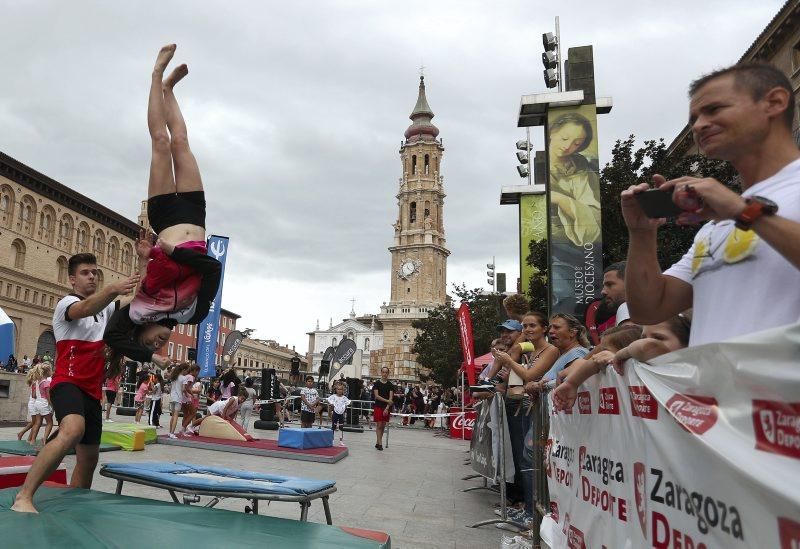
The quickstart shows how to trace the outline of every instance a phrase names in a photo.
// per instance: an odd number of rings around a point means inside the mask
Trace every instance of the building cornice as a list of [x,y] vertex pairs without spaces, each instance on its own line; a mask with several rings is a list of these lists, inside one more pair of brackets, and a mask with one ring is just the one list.
[[0,151],[0,175],[71,210],[135,240],[138,236],[139,226],[136,222],[132,221],[83,195],[5,154]]

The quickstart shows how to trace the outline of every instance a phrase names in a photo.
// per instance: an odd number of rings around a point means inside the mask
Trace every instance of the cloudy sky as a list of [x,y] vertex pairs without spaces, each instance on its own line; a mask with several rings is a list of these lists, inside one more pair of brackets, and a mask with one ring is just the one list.
[[[485,263],[496,255],[498,269],[514,281],[518,275],[516,208],[499,205],[500,186],[522,183],[515,172],[514,142],[525,135],[515,124],[520,95],[545,91],[541,75],[541,33],[553,30],[555,15],[560,15],[563,47],[593,44],[598,95],[613,96],[614,110],[599,119],[601,163],[605,163],[614,140],[630,135],[671,140],[686,122],[688,81],[700,74],[736,61],[778,11],[782,0],[496,2],[454,0],[432,2],[302,1],[161,1],[117,2],[4,0],[0,47],[4,71],[0,96],[0,150],[134,220],[145,197],[150,150],[146,124],[146,99],[153,59],[162,43],[177,42],[176,61],[189,63],[190,75],[177,90],[209,198],[208,231],[232,238],[222,305],[243,316],[238,326],[256,328],[256,336],[307,349],[307,331],[347,317],[354,297],[357,314],[375,312],[389,298],[391,226],[397,215],[396,194],[401,168],[397,152],[417,96],[419,68],[424,64],[429,102],[446,149],[443,163],[449,282],[485,287]],[[534,143],[542,147],[541,129],[536,129]]]

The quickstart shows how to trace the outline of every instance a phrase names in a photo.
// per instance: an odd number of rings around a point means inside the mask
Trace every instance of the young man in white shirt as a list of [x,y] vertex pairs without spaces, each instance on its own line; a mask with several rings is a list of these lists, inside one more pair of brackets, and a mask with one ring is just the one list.
[[11,509],[15,511],[37,513],[32,501],[33,496],[43,482],[59,465],[69,450],[75,448],[76,462],[70,483],[71,487],[90,488],[99,456],[99,447],[102,428],[101,395],[105,361],[105,349],[103,334],[108,320],[116,308],[115,299],[119,296],[130,294],[138,282],[138,274],[109,285],[98,291],[96,257],[91,254],[77,254],[68,261],[68,274],[73,293],[61,299],[55,307],[53,325],[56,342],[56,355],[55,370],[50,387],[50,398],[59,424],[58,435],[39,452]]
[[794,103],[793,88],[784,74],[768,64],[746,63],[721,70],[695,81],[690,88],[690,123],[696,143],[707,157],[729,161],[739,173],[743,192],[740,196],[712,178],[681,177],[670,181],[659,175],[652,177],[656,187],[672,193],[674,202],[686,211],[678,217],[678,223],[709,221],[696,235],[694,244],[682,259],[662,274],[657,259],[657,229],[665,220],[647,218],[635,197],[649,188],[647,183],[633,185],[621,193],[621,207],[630,236],[626,276],[626,294],[632,322],[652,326],[693,306],[693,322],[689,345],[720,341],[764,329],[797,322],[800,311],[800,153],[793,137]]

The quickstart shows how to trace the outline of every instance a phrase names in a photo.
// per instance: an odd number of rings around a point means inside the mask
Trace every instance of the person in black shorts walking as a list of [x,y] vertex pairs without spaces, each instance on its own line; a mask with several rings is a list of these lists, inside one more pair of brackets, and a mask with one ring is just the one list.
[[377,441],[375,447],[378,450],[383,450],[383,435],[387,424],[390,418],[391,411],[393,404],[394,388],[393,384],[389,381],[389,368],[385,366],[381,368],[381,379],[375,382],[373,386],[374,403],[373,414],[376,425],[376,433]]

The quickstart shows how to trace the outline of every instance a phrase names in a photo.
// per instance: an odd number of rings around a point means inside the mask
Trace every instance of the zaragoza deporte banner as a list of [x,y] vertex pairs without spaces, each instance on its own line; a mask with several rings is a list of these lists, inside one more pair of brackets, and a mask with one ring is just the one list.
[[553,108],[548,112],[547,133],[549,215],[550,225],[550,313],[563,313],[572,314],[582,321],[586,307],[598,296],[602,282],[602,251],[596,106],[590,104],[572,107]]
[[650,364],[627,360],[622,377],[610,367],[578,387],[576,403],[566,412],[552,410],[552,395],[547,395],[551,411],[545,463],[550,502],[540,530],[549,548],[650,547],[661,549],[761,548],[794,549],[800,546],[800,368],[800,323],[747,335],[723,342],[683,349],[651,360]]

